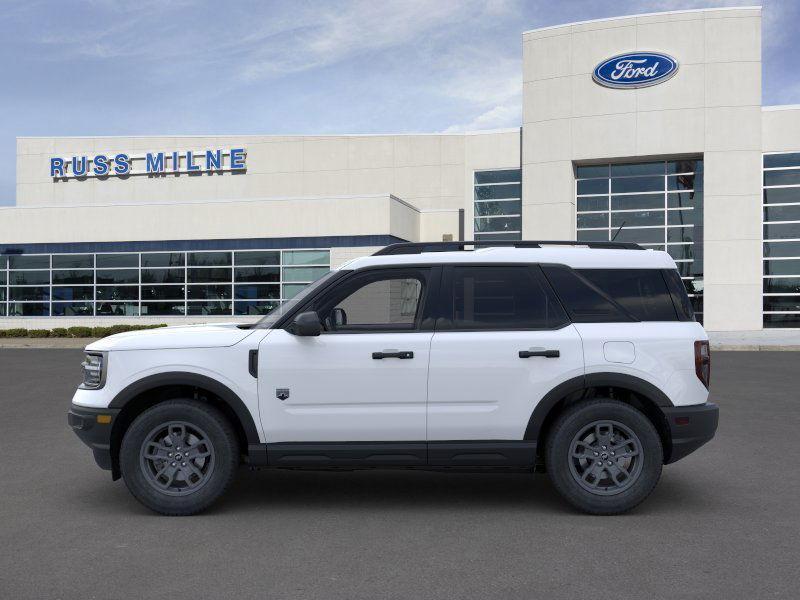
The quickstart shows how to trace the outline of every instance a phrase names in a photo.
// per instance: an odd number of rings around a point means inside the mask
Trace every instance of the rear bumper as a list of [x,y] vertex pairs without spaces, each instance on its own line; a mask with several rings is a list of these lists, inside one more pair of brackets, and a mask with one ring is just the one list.
[[717,429],[719,416],[719,410],[717,405],[711,402],[700,405],[685,406],[663,409],[669,428],[671,439],[671,452],[665,463],[669,464],[677,461],[691,453],[713,438]]
[[[112,462],[110,444],[112,428],[120,409],[78,407],[73,404],[67,414],[67,420],[69,425],[83,443],[91,448],[96,462],[103,469],[112,471]],[[99,415],[110,416],[110,421],[106,423],[97,421]]]

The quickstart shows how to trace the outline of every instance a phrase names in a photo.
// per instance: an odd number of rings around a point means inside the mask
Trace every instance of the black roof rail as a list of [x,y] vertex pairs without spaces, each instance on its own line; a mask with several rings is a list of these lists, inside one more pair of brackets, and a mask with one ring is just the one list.
[[644,250],[639,244],[630,242],[594,241],[570,241],[537,240],[533,241],[465,241],[431,242],[403,242],[389,245],[375,252],[373,256],[385,255],[418,254],[429,252],[468,251],[468,247],[474,249],[484,247],[540,248],[544,246],[582,246],[595,249],[609,249]]

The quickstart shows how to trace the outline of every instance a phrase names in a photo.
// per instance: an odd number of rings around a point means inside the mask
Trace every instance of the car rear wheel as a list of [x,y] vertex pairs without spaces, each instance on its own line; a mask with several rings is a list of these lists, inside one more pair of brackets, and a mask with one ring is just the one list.
[[235,433],[225,416],[213,407],[193,400],[177,399],[158,404],[139,415],[125,433],[120,452],[120,464],[122,476],[129,490],[140,502],[152,510],[167,515],[190,515],[204,510],[218,499],[232,482],[239,460],[238,444]]
[[659,480],[663,461],[663,450],[659,434],[648,418],[636,408],[615,400],[601,399],[580,402],[569,408],[557,418],[548,436],[545,459],[549,476],[559,493],[576,508],[592,514],[618,514],[630,510],[646,499]]

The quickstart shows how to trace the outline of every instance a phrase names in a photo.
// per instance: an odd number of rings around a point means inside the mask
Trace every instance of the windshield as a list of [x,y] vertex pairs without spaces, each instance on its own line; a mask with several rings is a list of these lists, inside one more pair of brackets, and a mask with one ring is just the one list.
[[285,315],[291,312],[298,306],[303,303],[318,290],[324,287],[333,279],[341,275],[342,271],[334,270],[324,275],[309,285],[292,298],[285,300],[279,305],[267,314],[253,326],[256,328],[271,328]]

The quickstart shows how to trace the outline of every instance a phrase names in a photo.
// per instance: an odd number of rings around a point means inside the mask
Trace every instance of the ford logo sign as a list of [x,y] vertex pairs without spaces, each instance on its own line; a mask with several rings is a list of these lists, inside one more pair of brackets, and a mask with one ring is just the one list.
[[672,77],[678,71],[678,61],[666,54],[651,52],[636,52],[618,55],[608,59],[601,63],[594,69],[593,76],[594,81],[603,86],[613,88],[640,88],[658,84]]

